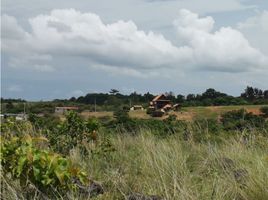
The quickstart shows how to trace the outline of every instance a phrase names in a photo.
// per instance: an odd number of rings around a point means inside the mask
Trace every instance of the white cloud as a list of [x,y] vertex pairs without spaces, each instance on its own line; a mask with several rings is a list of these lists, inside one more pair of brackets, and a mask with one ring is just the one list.
[[32,66],[34,67],[33,68],[38,71],[47,72],[53,72],[55,70],[52,66],[43,64],[39,65],[41,64],[36,64]]
[[187,10],[180,10],[178,19],[173,22],[176,27],[179,38],[183,38],[188,46],[192,48],[193,52],[193,57],[195,64],[205,69],[215,71],[237,71],[237,72],[250,70],[265,66],[268,61],[266,56],[262,54],[259,50],[252,47],[242,33],[237,30],[230,27],[222,27],[214,32],[213,31],[214,20],[210,17],[205,17],[201,18],[198,15]]
[[1,17],[2,30],[1,37],[7,39],[12,39],[16,40],[24,39],[27,35],[25,31],[19,26],[15,17],[9,16],[5,14]]
[[7,91],[12,92],[22,92],[23,91],[21,87],[22,86],[16,85],[11,85],[7,87]]
[[247,29],[256,28],[268,33],[268,11],[266,10],[262,11],[264,12],[258,12],[257,15],[249,18],[244,22],[238,23],[238,28],[241,29]]
[[[8,26],[4,20],[4,27],[16,37],[3,38],[4,50],[14,57],[10,61],[11,65],[20,66],[27,64],[38,70],[48,71],[52,71],[51,63],[53,60],[60,59],[64,60],[64,57],[77,57],[82,58],[82,66],[96,66],[100,69],[116,74],[124,74],[139,77],[145,77],[152,74],[157,74],[157,70],[183,70],[190,67],[193,69],[204,69],[212,71],[224,71],[239,72],[251,70],[263,66],[267,63],[267,58],[258,50],[252,47],[244,36],[237,30],[230,27],[223,27],[213,33],[214,18],[210,17],[200,17],[196,14],[184,9],[179,12],[178,18],[174,23],[177,29],[178,35],[178,40],[184,40],[184,46],[175,46],[161,34],[157,34],[151,31],[147,32],[138,29],[135,23],[131,21],[119,21],[109,24],[104,24],[98,15],[91,13],[82,13],[73,9],[65,9],[63,10],[54,10],[48,15],[39,15],[29,20],[33,32],[28,33],[19,26],[14,18],[8,16],[4,17],[9,20],[10,24]],[[30,57],[34,54],[34,58]]]
[[241,22],[237,24],[237,28],[246,36],[252,45],[257,47],[267,54],[268,54],[268,40],[266,39],[268,34],[268,11],[266,10],[262,11],[257,11],[256,15],[251,17],[250,17],[243,22]]

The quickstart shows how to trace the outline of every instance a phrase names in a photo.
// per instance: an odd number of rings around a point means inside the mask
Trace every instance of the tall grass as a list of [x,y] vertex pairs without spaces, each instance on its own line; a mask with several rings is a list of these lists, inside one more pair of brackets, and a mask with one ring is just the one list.
[[[242,137],[234,137],[225,141],[221,144],[201,143],[196,143],[192,141],[184,141],[175,135],[165,139],[160,139],[153,136],[149,131],[143,130],[137,136],[119,135],[112,137],[112,141],[117,151],[105,158],[96,158],[89,156],[81,160],[93,178],[102,181],[106,189],[106,193],[98,199],[123,199],[128,195],[132,193],[140,193],[148,195],[158,195],[165,199],[183,200],[214,199],[246,199],[250,200],[255,199],[268,199],[268,139],[260,136],[249,138],[245,141]],[[73,158],[78,159],[76,154]]]
[[[122,133],[115,134],[107,136],[107,133],[100,133],[99,138],[99,142],[108,137],[116,150],[99,155],[93,155],[90,150],[87,154],[81,154],[78,149],[73,149],[70,153],[71,159],[75,162],[81,163],[93,179],[99,181],[104,187],[105,193],[92,199],[126,199],[129,194],[138,193],[146,195],[156,195],[168,200],[231,200],[235,199],[244,200],[268,200],[268,138],[256,133],[246,139],[239,136],[234,136],[227,139],[222,138],[223,142],[219,143],[205,142],[207,143],[197,143],[191,139],[184,141],[177,133],[166,138],[160,138],[153,135],[150,130],[142,129],[135,136]],[[2,188],[1,199],[11,199],[22,198],[19,194],[20,189],[18,183],[7,180],[1,175]],[[81,199],[80,193],[68,195],[70,199]],[[88,149],[95,149],[95,144],[93,143],[87,144]]]

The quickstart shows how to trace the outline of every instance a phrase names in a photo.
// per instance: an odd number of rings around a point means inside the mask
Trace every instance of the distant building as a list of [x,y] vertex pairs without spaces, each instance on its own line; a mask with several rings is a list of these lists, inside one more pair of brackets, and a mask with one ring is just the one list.
[[182,105],[178,104],[173,105],[171,101],[171,100],[168,99],[166,95],[162,94],[157,96],[150,102],[149,108],[147,109],[147,113],[150,114],[155,117],[160,117],[164,115],[167,112],[171,110],[177,111],[180,110],[181,106]]
[[63,114],[69,111],[78,111],[78,107],[70,106],[68,107],[55,107],[55,113],[59,114]]
[[144,110],[144,108],[140,105],[133,105],[130,109],[131,111],[138,110]]
[[172,108],[171,101],[168,99],[167,98],[164,94],[163,94],[156,96],[150,103],[150,107],[156,109],[154,110],[168,109]]
[[178,103],[173,105],[173,110],[175,111],[179,111],[181,108],[181,104]]

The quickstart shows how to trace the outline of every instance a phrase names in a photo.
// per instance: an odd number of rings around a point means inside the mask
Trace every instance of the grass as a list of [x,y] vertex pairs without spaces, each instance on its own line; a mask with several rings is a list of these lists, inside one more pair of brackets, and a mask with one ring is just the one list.
[[[158,139],[145,130],[142,134],[135,136],[120,135],[112,138],[112,141],[116,148],[116,152],[113,153],[106,158],[92,158],[90,156],[80,160],[88,170],[92,177],[102,182],[106,189],[106,193],[97,199],[125,199],[126,196],[132,193],[140,193],[148,195],[158,195],[167,200],[175,200],[222,199],[268,199],[268,189],[267,185],[268,175],[268,142],[267,138],[260,137],[248,139],[247,144],[243,143],[241,138],[237,137],[224,142],[220,145],[212,144],[198,144],[191,141],[185,142],[175,136],[165,139]],[[78,159],[76,154],[72,159]]]
[[[88,154],[81,154],[78,149],[73,149],[70,153],[70,158],[76,163],[80,163],[87,171],[92,179],[101,183],[104,187],[105,193],[91,199],[106,200],[114,200],[127,199],[128,195],[135,193],[147,195],[157,195],[167,200],[268,200],[268,138],[261,135],[253,130],[251,137],[243,138],[242,134],[228,138],[223,135],[221,143],[198,143],[190,139],[186,142],[178,133],[161,139],[146,129],[143,129],[133,137],[126,132],[108,134],[108,133],[100,129],[98,144],[109,138],[116,151],[107,151],[99,155],[93,155],[90,150]],[[13,199],[18,198],[23,199],[19,192],[23,190],[18,183],[6,180],[1,171],[1,178],[2,186],[1,199]],[[67,199],[82,199],[79,193],[69,193]],[[96,148],[96,143],[88,143],[87,146],[89,150]],[[39,199],[38,194],[35,199]]]
[[[217,119],[224,113],[229,111],[236,110],[244,108],[249,112],[253,112],[255,114],[260,114],[259,108],[264,106],[266,105],[243,105],[239,106],[222,106],[192,107],[183,107],[181,111],[177,112],[171,112],[168,114],[175,114],[177,117],[177,119],[182,120],[191,121],[194,119]],[[108,112],[102,111],[104,112],[84,112],[83,111],[82,116],[87,117],[95,117],[99,118],[106,117],[111,117],[113,116],[113,112]],[[129,114],[130,118],[147,119],[153,118],[150,115],[146,114],[146,110],[138,110],[134,111],[130,111]],[[163,119],[167,117],[168,116],[163,117],[157,119]]]
[[260,114],[260,113],[259,109],[264,105],[243,105],[239,106],[218,106],[200,107],[187,107],[183,108],[183,112],[186,112],[193,113],[194,118],[200,119],[201,118],[212,118],[216,119],[221,115],[226,112],[234,110],[238,110],[243,108],[247,110],[248,112],[252,112],[255,114]]

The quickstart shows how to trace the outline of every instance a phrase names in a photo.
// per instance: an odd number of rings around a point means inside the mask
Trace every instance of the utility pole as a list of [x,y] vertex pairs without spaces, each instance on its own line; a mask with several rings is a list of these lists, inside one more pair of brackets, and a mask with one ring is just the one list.
[[131,100],[130,98],[129,103],[130,109],[132,105],[132,104]]
[[96,98],[95,96],[94,103],[94,110],[96,113]]
[[26,102],[24,102],[24,108],[23,119],[26,120]]

